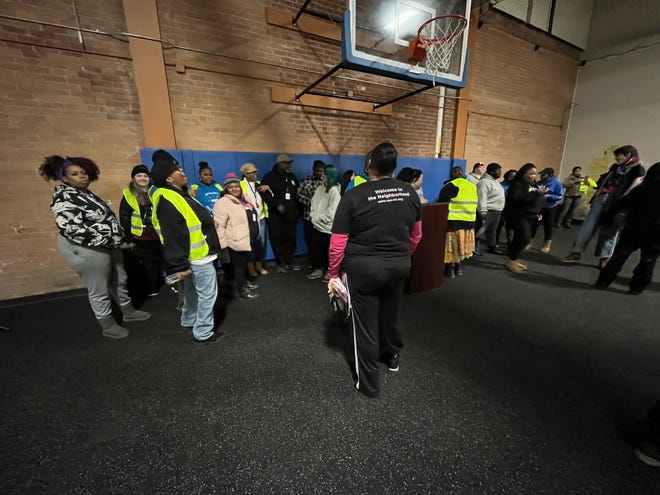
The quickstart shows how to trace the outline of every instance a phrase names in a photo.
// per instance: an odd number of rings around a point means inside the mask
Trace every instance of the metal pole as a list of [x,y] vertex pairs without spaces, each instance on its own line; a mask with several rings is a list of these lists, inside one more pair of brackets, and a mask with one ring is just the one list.
[[328,97],[340,99],[344,99],[354,101],[370,103],[376,104],[377,102],[371,99],[366,99],[353,96],[335,94],[329,93],[325,93],[321,91],[309,91],[308,94],[312,95]]
[[292,19],[292,24],[293,26],[297,26],[297,22],[298,20],[302,15],[311,1],[312,0],[306,0],[303,5],[297,13]]
[[429,89],[431,89],[435,86],[425,86],[414,91],[401,96],[383,103],[374,104],[373,110],[376,110],[381,107],[389,105],[406,98],[420,93]]
[[295,99],[298,100],[305,94],[309,92],[313,88],[332,75],[337,71],[343,67],[340,63],[325,74],[320,78],[307,87],[301,92],[295,95]]

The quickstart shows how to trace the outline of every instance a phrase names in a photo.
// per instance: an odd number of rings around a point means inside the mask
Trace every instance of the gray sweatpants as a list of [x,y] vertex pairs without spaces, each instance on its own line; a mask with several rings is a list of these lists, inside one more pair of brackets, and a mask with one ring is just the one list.
[[62,236],[58,236],[57,241],[59,251],[70,266],[82,279],[88,291],[88,298],[92,309],[97,319],[102,319],[111,316],[111,297],[121,306],[131,303],[127,288],[127,277],[123,265],[121,249],[88,248],[72,244]]

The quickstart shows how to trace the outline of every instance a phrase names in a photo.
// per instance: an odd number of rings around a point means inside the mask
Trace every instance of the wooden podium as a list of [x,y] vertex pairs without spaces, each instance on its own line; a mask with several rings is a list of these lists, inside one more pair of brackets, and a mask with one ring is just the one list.
[[430,290],[442,286],[444,274],[444,261],[447,227],[448,203],[434,203],[422,205],[422,226],[423,236],[412,257],[411,271],[406,286],[406,292],[412,293]]

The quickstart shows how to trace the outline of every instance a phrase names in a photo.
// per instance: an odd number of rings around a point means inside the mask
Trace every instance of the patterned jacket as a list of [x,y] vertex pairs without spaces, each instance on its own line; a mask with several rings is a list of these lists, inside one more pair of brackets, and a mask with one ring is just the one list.
[[303,179],[297,192],[297,197],[303,208],[303,219],[306,220],[311,221],[311,213],[310,215],[312,199],[317,188],[322,182],[322,177],[317,178],[313,176],[308,176]]
[[60,185],[55,188],[51,205],[51,210],[61,235],[73,244],[88,247],[117,248],[121,244],[123,235],[119,222],[112,211],[104,201],[90,191],[84,192],[67,185]]

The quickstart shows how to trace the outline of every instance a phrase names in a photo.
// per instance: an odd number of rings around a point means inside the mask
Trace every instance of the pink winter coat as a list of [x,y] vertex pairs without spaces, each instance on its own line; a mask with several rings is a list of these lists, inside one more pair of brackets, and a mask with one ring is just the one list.
[[226,194],[213,205],[213,217],[215,222],[217,234],[222,248],[229,248],[235,251],[251,251],[249,224],[246,211],[246,206],[237,198]]

